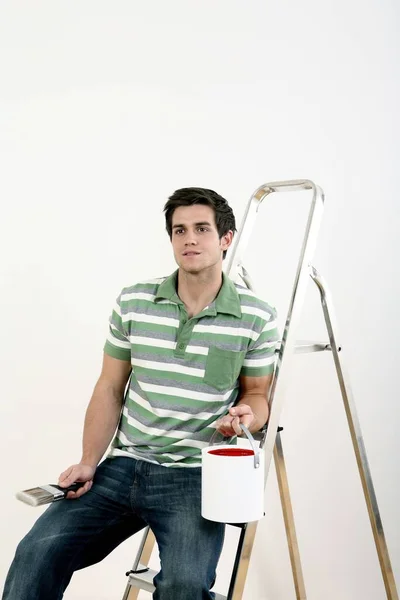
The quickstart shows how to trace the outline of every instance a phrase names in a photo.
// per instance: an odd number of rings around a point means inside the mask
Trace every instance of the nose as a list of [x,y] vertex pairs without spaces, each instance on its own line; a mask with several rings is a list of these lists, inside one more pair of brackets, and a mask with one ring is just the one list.
[[189,232],[186,237],[185,242],[185,246],[192,245],[197,245],[197,241],[195,238],[194,233]]

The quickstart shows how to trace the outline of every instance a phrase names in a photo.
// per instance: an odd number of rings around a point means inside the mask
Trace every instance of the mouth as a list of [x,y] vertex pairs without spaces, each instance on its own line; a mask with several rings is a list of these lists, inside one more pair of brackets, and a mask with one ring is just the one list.
[[183,256],[190,257],[197,256],[201,254],[199,252],[191,251],[187,251],[183,253]]

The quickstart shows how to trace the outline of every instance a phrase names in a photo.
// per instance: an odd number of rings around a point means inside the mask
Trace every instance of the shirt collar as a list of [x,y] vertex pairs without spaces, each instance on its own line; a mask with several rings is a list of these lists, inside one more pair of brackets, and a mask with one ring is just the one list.
[[[217,313],[221,313],[230,314],[239,318],[242,316],[241,307],[239,296],[234,283],[222,272],[222,285],[215,300],[215,308]],[[159,286],[155,297],[155,301],[163,299],[166,299],[178,304],[183,304],[176,291],[177,285],[178,269],[173,274],[166,278]]]

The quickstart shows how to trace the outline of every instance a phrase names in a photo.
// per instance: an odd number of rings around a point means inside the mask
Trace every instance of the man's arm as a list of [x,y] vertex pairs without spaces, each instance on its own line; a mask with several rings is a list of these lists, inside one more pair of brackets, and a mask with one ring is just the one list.
[[242,422],[252,433],[260,430],[267,421],[269,416],[268,396],[273,377],[273,373],[268,375],[258,377],[240,376],[240,398],[238,402],[235,406],[230,408],[228,414],[223,417],[219,420],[217,428],[224,436],[229,437],[236,435],[242,435],[244,431],[239,427]]
[[79,463],[70,467],[60,475],[59,486],[66,487],[77,481],[85,481],[85,485],[76,492],[68,492],[68,498],[78,498],[88,491],[92,484],[94,474],[97,466],[112,439],[118,424],[123,400],[125,387],[131,371],[131,365],[129,361],[119,360],[104,353],[102,370],[86,412],[84,427],[82,449],[82,457]]

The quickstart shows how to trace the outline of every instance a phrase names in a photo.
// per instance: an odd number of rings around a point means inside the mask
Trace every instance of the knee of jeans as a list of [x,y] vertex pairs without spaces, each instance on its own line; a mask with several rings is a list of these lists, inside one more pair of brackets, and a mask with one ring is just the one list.
[[48,561],[50,557],[56,558],[56,550],[59,550],[59,546],[57,543],[57,536],[52,536],[42,537],[30,531],[19,543],[16,549],[16,559],[20,561],[20,562],[39,563],[43,560]]

